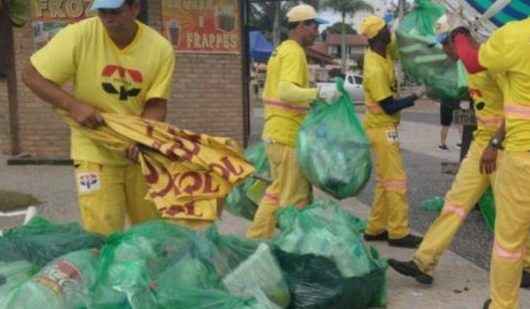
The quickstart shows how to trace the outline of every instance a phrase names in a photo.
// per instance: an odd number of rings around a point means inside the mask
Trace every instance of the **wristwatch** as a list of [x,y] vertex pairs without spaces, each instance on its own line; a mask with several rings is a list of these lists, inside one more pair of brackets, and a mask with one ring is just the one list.
[[499,138],[495,137],[491,139],[489,144],[492,148],[497,149],[502,149],[502,142]]

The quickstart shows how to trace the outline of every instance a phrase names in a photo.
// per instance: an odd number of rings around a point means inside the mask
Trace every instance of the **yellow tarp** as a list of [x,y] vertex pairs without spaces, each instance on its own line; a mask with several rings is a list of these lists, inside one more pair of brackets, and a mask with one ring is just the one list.
[[[138,117],[106,113],[102,113],[106,125],[94,130],[82,128],[83,133],[102,146],[124,154],[131,144],[136,143],[140,145],[141,152],[139,160],[147,183],[149,187],[147,198],[154,201],[162,217],[169,219],[194,219],[212,221],[218,218],[224,198],[232,189],[236,185],[254,172],[252,165],[246,161],[240,148],[234,140],[228,138],[214,137],[202,134],[198,134],[185,130],[178,129],[166,123],[146,120]],[[80,127],[71,120],[67,119],[68,125]]]

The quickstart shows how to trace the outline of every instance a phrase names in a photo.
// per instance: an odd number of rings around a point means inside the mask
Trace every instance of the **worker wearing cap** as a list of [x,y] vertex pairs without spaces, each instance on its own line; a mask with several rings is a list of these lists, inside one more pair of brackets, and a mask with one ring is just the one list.
[[[90,10],[96,10],[99,15],[68,26],[62,30],[46,45],[32,56],[23,75],[24,82],[36,95],[55,108],[65,111],[75,122],[84,127],[94,129],[104,124],[100,112],[134,115],[163,122],[166,116],[166,104],[169,96],[175,60],[173,49],[169,42],[156,31],[136,20],[141,8],[137,0],[95,0]],[[126,153],[113,152],[96,144],[73,127],[71,133],[71,156],[74,161],[77,190],[82,223],[88,231],[106,234],[122,230],[127,216],[132,224],[159,217],[154,204],[144,198],[147,192],[147,187],[139,166],[130,160],[138,156],[138,148],[132,144]],[[73,93],[66,91],[61,87],[68,82],[73,82]]]
[[413,106],[419,95],[415,94],[401,99],[395,99],[396,89],[396,79],[394,69],[394,61],[390,53],[391,34],[384,20],[376,16],[369,16],[363,22],[359,32],[368,39],[369,46],[364,55],[363,86],[365,93],[366,114],[364,120],[366,131],[371,143],[375,159],[376,181],[374,199],[364,238],[368,241],[387,241],[392,246],[411,248],[416,248],[421,241],[421,237],[410,234],[408,221],[407,180],[399,148],[398,127],[400,120],[400,111],[405,108]]
[[312,45],[319,34],[318,25],[326,22],[318,18],[314,7],[307,5],[301,4],[292,8],[287,14],[288,24],[290,32],[288,39],[280,44],[274,51],[268,62],[263,98],[265,110],[265,123],[262,137],[266,144],[266,149],[272,176],[272,184],[268,187],[247,233],[248,238],[261,239],[269,238],[273,235],[276,224],[275,212],[281,207],[292,205],[299,207],[303,207],[310,202],[312,195],[311,185],[301,171],[296,157],[295,144],[299,129],[309,109],[310,103],[319,96],[318,89],[309,87],[309,73],[305,49]]
[[[474,103],[474,109],[478,125],[468,152],[461,164],[451,188],[445,197],[445,203],[440,215],[429,228],[419,248],[415,253],[411,261],[405,262],[389,259],[389,265],[401,274],[415,278],[419,282],[425,284],[431,284],[433,280],[432,274],[442,254],[448,247],[469,213],[489,186],[494,187],[497,161],[500,156],[501,141],[504,136],[504,125],[503,96],[500,85],[506,82],[504,76],[482,71],[468,76],[469,95]],[[445,50],[449,57],[456,59],[455,51],[446,34],[442,33],[440,37]],[[530,273],[525,271],[521,287],[530,287]],[[465,32],[473,44],[478,47],[477,42],[472,38],[470,32]],[[527,260],[526,265],[530,265]]]
[[522,279],[524,259],[526,253],[530,227],[530,187],[528,183],[530,178],[530,18],[521,21],[511,22],[495,31],[489,39],[479,47],[475,46],[466,34],[465,28],[458,28],[452,31],[450,38],[454,45],[458,56],[463,62],[469,72],[474,73],[486,70],[494,74],[502,74],[507,80],[502,85],[506,134],[504,142],[504,152],[499,164],[494,191],[496,206],[495,236],[492,256],[490,278],[491,299],[484,304],[484,308],[495,309],[510,309],[519,308],[519,289]]

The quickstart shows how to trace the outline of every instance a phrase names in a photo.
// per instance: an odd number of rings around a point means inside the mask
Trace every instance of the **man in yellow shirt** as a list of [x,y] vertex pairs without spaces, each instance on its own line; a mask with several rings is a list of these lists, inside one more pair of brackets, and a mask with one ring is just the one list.
[[309,88],[309,73],[306,55],[304,49],[312,45],[319,34],[318,25],[326,22],[317,17],[315,9],[309,5],[301,4],[292,8],[287,14],[290,32],[289,39],[283,42],[275,49],[267,65],[267,74],[263,98],[265,109],[265,124],[262,138],[267,145],[266,149],[271,168],[272,184],[268,187],[247,233],[248,238],[263,239],[272,237],[276,224],[275,213],[281,207],[292,205],[303,207],[309,202],[312,196],[311,185],[301,171],[296,157],[295,143],[299,129],[309,109],[310,103],[318,97],[318,88]]
[[[166,105],[170,92],[175,60],[172,45],[157,32],[136,20],[140,7],[137,0],[95,0],[90,8],[99,12],[97,17],[89,18],[64,28],[45,46],[33,55],[23,74],[24,83],[39,97],[57,109],[64,111],[76,122],[82,126],[95,129],[104,124],[99,112],[106,112],[138,116],[163,122],[166,116]],[[121,230],[128,215],[132,224],[159,217],[153,204],[144,199],[147,189],[140,167],[129,160],[137,157],[138,149],[133,144],[126,153],[113,152],[96,144],[73,127],[71,133],[71,156],[74,161],[76,180],[82,223],[88,231],[106,234]],[[73,93],[68,92],[61,87],[68,82],[73,82]]]
[[519,288],[522,278],[524,260],[526,253],[530,227],[530,187],[528,183],[530,175],[530,35],[530,19],[509,23],[494,32],[488,40],[478,48],[474,46],[461,27],[452,32],[451,37],[459,58],[463,61],[468,71],[474,73],[486,70],[493,74],[502,74],[506,79],[502,86],[504,101],[504,110],[506,133],[504,144],[505,150],[499,164],[494,191],[497,213],[495,227],[495,237],[492,255],[490,278],[491,299],[484,304],[485,309],[512,309],[519,308]]
[[[419,248],[414,255],[411,261],[405,262],[389,259],[389,265],[401,274],[415,278],[419,282],[425,284],[431,284],[433,280],[432,274],[441,256],[450,244],[456,233],[463,223],[467,215],[472,209],[489,186],[494,187],[496,163],[501,140],[504,136],[503,94],[499,85],[503,83],[503,77],[494,75],[486,70],[474,74],[470,74],[468,78],[469,86],[469,94],[473,101],[478,127],[474,134],[474,139],[467,154],[460,167],[451,188],[445,198],[445,203],[441,213],[428,230]],[[458,58],[447,36],[442,41],[446,53],[453,58]],[[522,288],[530,286],[530,274],[525,272],[525,280],[521,284]],[[466,33],[465,33],[478,48],[478,44],[473,40],[470,33]],[[530,266],[530,262],[526,261],[526,265]]]
[[372,144],[375,160],[376,182],[373,205],[364,237],[368,241],[387,241],[392,246],[410,248],[416,248],[421,241],[421,237],[410,234],[408,222],[408,209],[406,175],[403,165],[399,147],[398,128],[401,110],[414,105],[414,101],[418,99],[418,95],[414,95],[400,99],[395,99],[396,83],[393,60],[390,53],[391,34],[384,20],[376,16],[369,16],[362,23],[360,31],[369,41],[369,47],[364,54],[364,77],[363,84],[365,95],[366,112],[364,122],[367,134]]

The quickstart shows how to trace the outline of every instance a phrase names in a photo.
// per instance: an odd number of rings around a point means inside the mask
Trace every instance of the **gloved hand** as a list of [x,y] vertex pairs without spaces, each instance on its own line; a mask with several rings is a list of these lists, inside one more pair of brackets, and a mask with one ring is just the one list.
[[318,95],[318,99],[323,101],[327,103],[328,104],[332,104],[338,100],[342,95],[338,90],[336,87],[331,88],[325,88],[321,86],[319,86],[317,91]]
[[427,92],[427,90],[426,86],[422,85],[421,86],[414,90],[413,95],[417,97],[417,99],[420,99],[425,97]]

